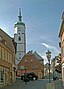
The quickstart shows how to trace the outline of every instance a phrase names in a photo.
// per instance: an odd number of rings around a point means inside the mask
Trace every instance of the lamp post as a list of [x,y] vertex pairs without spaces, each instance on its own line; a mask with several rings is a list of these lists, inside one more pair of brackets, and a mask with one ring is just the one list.
[[49,63],[49,84],[50,82],[50,62],[51,56],[51,52],[48,50],[46,53],[47,58]]

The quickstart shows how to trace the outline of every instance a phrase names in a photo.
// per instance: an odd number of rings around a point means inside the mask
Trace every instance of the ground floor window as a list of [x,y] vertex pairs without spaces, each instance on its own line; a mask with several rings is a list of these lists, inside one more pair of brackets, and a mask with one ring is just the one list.
[[3,83],[4,81],[4,75],[3,77],[4,73],[3,71],[0,71],[0,83]]

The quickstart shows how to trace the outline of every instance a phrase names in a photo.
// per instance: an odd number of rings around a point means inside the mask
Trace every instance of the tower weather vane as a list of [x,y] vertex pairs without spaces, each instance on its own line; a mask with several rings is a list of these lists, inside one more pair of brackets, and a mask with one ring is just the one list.
[[21,10],[21,8],[19,8],[19,17],[18,15],[19,21],[22,21]]

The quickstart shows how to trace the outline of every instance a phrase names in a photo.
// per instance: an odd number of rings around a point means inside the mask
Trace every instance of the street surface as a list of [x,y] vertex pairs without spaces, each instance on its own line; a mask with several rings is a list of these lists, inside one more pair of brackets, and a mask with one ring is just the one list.
[[[39,80],[31,81],[26,84],[21,80],[19,78],[16,83],[8,85],[4,87],[1,87],[0,89],[46,89],[46,83],[48,83],[48,80],[47,79]],[[57,80],[53,82],[55,83],[55,89],[64,89],[64,87],[62,87],[62,83],[61,80]]]

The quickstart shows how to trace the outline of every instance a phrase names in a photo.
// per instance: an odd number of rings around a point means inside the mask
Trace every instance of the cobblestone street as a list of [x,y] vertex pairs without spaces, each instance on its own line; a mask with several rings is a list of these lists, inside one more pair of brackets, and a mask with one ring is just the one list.
[[[17,80],[17,82],[13,84],[3,87],[0,88],[1,89],[46,89],[46,82],[47,84],[48,80],[43,80],[31,81],[26,84],[21,80],[19,80],[21,79]],[[64,89],[62,86],[62,84],[61,80],[57,81],[59,80],[55,81],[54,80],[55,85],[55,89]]]

